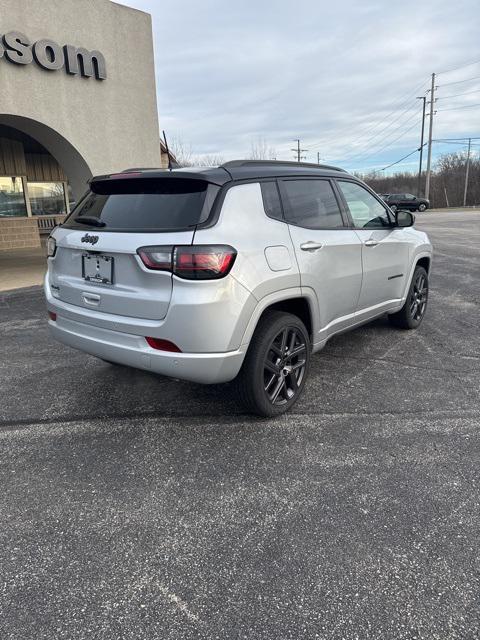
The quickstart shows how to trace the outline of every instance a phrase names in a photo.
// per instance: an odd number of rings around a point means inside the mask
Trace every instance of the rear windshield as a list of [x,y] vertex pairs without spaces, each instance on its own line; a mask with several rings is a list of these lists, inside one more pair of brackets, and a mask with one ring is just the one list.
[[124,178],[115,180],[93,181],[90,186],[90,190],[79,203],[62,226],[69,228],[83,229],[90,228],[100,228],[111,231],[153,231],[182,230],[191,228],[207,219],[219,187],[201,180],[173,178],[137,178],[133,179]]

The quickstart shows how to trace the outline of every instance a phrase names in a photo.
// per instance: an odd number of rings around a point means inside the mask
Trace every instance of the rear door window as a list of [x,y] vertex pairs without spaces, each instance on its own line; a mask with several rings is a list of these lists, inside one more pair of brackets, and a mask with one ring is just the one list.
[[208,217],[219,187],[202,180],[174,178],[123,178],[91,182],[90,191],[80,202],[63,226],[69,228],[83,229],[90,228],[101,228],[106,231],[168,231],[189,229],[205,221]]
[[338,203],[330,181],[325,179],[318,179],[290,180],[281,180],[282,195],[285,207],[285,217],[289,223],[302,227],[312,229],[328,229],[343,228],[344,224]]

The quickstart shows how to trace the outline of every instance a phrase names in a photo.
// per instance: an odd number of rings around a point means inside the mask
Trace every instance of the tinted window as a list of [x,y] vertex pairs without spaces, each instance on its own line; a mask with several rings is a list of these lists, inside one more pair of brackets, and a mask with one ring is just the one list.
[[369,192],[362,186],[352,182],[338,181],[339,186],[347,203],[355,228],[383,228],[390,225],[390,221],[385,207]]
[[283,215],[277,184],[276,182],[262,182],[261,187],[265,212],[267,216],[280,220],[283,220]]
[[219,188],[204,181],[191,179],[154,178],[121,179],[100,181],[91,183],[91,190],[79,204],[63,226],[74,228],[102,227],[106,230],[122,231],[127,230],[144,231],[159,230],[188,229],[206,220]]
[[332,186],[328,180],[284,180],[282,183],[287,221],[298,226],[314,229],[323,229],[343,227],[343,220]]

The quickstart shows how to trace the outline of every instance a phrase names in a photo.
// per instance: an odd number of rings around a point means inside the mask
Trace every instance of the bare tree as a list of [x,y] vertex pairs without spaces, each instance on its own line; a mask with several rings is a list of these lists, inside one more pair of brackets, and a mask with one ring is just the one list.
[[206,155],[194,156],[194,160],[193,164],[196,166],[205,167],[209,167],[220,166],[224,163],[224,159],[221,155],[215,154],[204,154]]
[[174,136],[169,144],[170,150],[175,157],[178,165],[181,167],[202,166],[200,167],[215,166],[219,166],[224,163],[224,158],[218,154],[195,154],[190,143],[186,143],[181,137]]
[[[463,205],[463,195],[465,182],[466,164],[467,160],[465,151],[441,155],[436,162],[432,176],[430,192],[430,202],[432,207],[442,207],[447,206],[447,197],[449,206],[457,207]],[[385,176],[377,172],[359,176],[378,193],[410,193],[422,196],[422,193],[417,194],[417,183],[418,177],[416,173],[403,172]],[[470,159],[470,177],[467,195],[467,206],[480,205],[480,155],[472,153]],[[425,185],[425,174],[422,173],[422,185]]]
[[276,160],[276,152],[274,148],[270,146],[264,137],[260,136],[253,140],[251,144],[250,159],[255,160]]
[[193,158],[193,153],[191,145],[189,143],[185,143],[180,137],[174,136],[169,143],[169,147],[172,154],[174,155],[177,162],[180,167],[186,167],[194,165]]

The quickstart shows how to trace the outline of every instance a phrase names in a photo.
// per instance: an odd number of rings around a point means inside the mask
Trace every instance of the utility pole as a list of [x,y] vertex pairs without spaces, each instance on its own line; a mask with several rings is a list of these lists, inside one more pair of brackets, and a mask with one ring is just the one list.
[[449,203],[447,191],[446,186],[444,186],[444,190],[446,203],[447,208],[449,208]]
[[425,120],[426,104],[426,96],[417,97],[417,99],[423,100],[422,122],[421,131],[420,155],[419,162],[418,184],[417,189],[418,196],[422,195],[421,194],[421,184],[422,162],[423,157],[424,135]]
[[317,152],[317,164],[320,165],[320,152]]
[[466,206],[467,192],[468,188],[469,174],[470,156],[471,146],[471,138],[469,138],[467,156],[466,166],[465,183],[464,191],[463,204],[464,208]]
[[430,100],[430,112],[429,133],[428,150],[427,163],[426,176],[425,193],[425,197],[428,201],[429,197],[430,188],[431,168],[432,140],[433,129],[433,125],[434,105],[435,99],[434,95],[435,91],[435,73],[432,73],[431,91]]
[[301,162],[301,160],[306,158],[306,156],[302,155],[302,153],[307,151],[306,149],[302,149],[300,143],[300,139],[296,139],[297,144],[297,148],[291,149],[295,154],[296,156],[297,162]]

